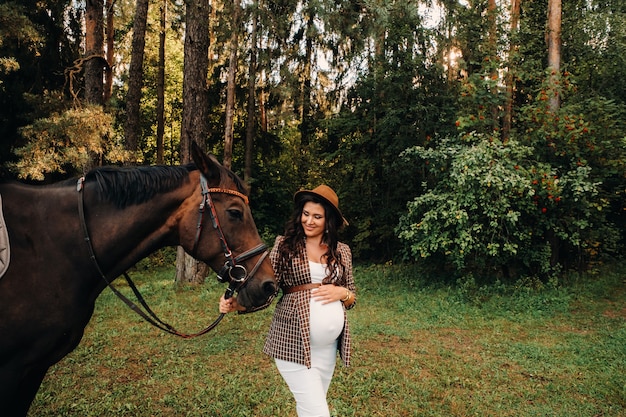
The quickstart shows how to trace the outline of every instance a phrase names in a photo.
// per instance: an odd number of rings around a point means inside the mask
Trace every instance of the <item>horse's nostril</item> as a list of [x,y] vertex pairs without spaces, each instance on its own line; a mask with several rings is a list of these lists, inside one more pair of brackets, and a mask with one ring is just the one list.
[[276,291],[276,285],[272,282],[265,282],[263,285],[263,289],[266,295],[268,295],[268,296],[275,293]]

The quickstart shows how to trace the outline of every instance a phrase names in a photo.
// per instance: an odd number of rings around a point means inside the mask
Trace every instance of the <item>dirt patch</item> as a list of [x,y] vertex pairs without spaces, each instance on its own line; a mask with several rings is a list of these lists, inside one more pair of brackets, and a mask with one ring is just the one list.
[[626,320],[626,307],[621,307],[623,308],[609,309],[605,310],[603,313],[604,316],[609,318],[616,319],[620,318]]

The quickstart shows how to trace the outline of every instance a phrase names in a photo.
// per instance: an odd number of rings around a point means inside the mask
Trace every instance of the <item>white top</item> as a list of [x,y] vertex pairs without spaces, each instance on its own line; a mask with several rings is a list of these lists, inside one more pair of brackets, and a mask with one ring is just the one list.
[[[310,307],[310,317],[311,347],[316,346],[334,344],[344,328],[344,311],[340,300],[326,304],[311,298]],[[312,283],[321,283],[327,274],[326,269],[326,264],[322,264],[309,261]],[[312,295],[317,290],[312,289]]]
[[322,283],[323,280],[326,276],[326,264],[317,263],[312,261],[309,261],[310,272],[311,274],[312,283]]

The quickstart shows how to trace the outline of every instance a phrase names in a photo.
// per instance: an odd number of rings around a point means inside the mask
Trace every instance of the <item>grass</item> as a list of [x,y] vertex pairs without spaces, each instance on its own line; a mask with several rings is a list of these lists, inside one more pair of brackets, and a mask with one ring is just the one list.
[[[626,277],[621,268],[574,279],[564,285],[475,288],[470,285],[452,286],[426,283],[414,268],[395,266],[358,267],[355,271],[359,292],[359,305],[348,313],[354,336],[353,366],[347,370],[338,364],[328,397],[334,416],[475,416],[626,417]],[[212,333],[186,341],[164,333],[143,322],[107,289],[99,298],[95,313],[78,348],[49,371],[28,416],[247,416],[295,416],[294,401],[271,361],[261,351],[273,308],[250,315],[228,315]],[[172,284],[173,269],[159,268],[151,271],[135,271],[132,275],[153,309],[181,331],[193,332],[211,323],[218,314],[217,301],[224,288],[212,280],[202,287],[177,288]],[[126,292],[121,281],[116,284]]]

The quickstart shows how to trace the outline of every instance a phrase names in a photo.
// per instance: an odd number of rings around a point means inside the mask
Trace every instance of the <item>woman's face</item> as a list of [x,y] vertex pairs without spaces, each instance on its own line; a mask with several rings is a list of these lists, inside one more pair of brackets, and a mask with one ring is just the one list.
[[301,216],[301,222],[306,238],[320,237],[325,232],[325,212],[324,207],[320,204],[312,202],[306,202],[303,208]]

